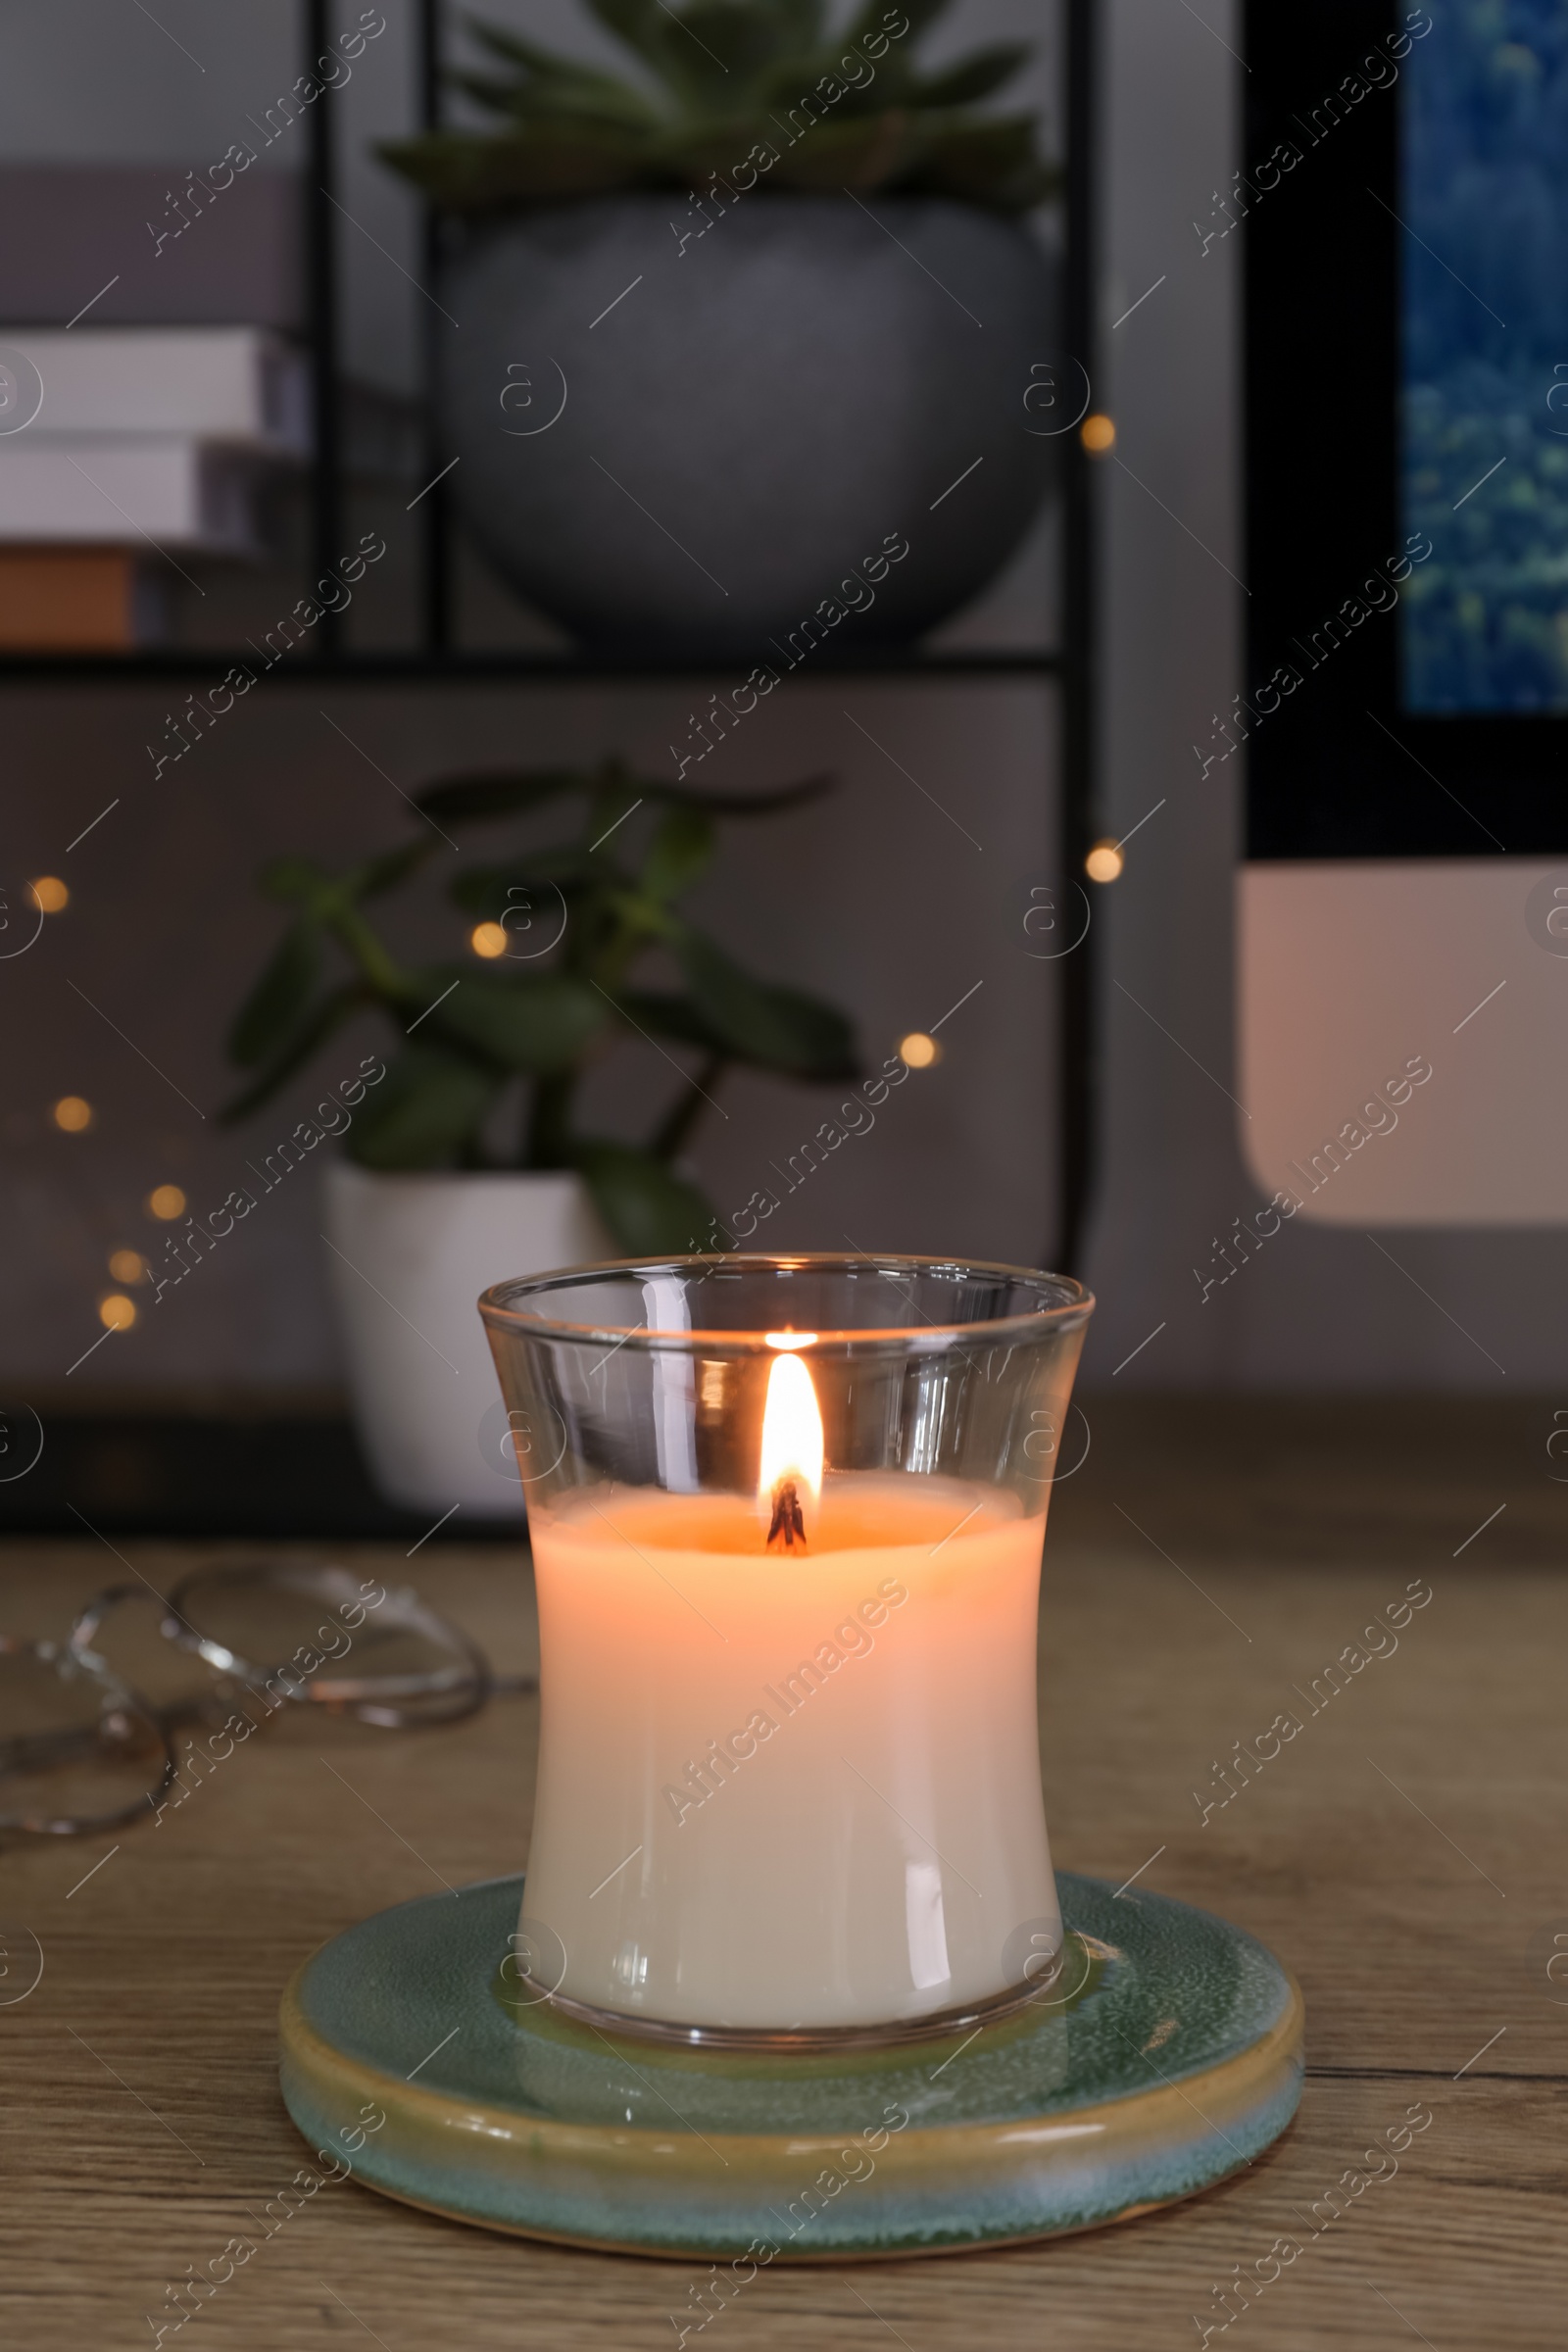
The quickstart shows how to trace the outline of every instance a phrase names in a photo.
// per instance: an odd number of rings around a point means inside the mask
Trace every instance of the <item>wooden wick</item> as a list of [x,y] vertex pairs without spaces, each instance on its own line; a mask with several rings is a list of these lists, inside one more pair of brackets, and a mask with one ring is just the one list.
[[771,1549],[781,1538],[785,1549],[806,1548],[806,1534],[804,1517],[795,1482],[785,1478],[775,1486],[772,1516],[767,1538],[767,1546]]

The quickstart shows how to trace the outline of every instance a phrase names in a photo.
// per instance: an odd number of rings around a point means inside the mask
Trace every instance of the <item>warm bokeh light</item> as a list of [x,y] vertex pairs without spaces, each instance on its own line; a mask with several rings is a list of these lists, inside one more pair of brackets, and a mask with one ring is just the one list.
[[51,1115],[57,1127],[67,1133],[81,1133],[90,1126],[94,1115],[90,1104],[80,1096],[69,1095],[54,1102]]
[[69,903],[70,892],[64,882],[56,876],[43,876],[35,879],[28,885],[44,914],[52,914],[63,910]]
[[108,1260],[109,1270],[116,1281],[122,1284],[134,1284],[144,1279],[147,1271],[146,1262],[140,1253],[130,1249],[119,1249],[112,1252]]
[[154,1189],[147,1198],[146,1206],[149,1214],[160,1221],[173,1221],[184,1213],[186,1206],[186,1196],[180,1188],[172,1184],[162,1184]]
[[507,933],[501,924],[493,921],[485,921],[476,926],[470,935],[469,946],[476,955],[487,959],[493,959],[506,955],[508,947]]
[[1114,839],[1106,838],[1095,843],[1086,856],[1085,870],[1091,880],[1100,884],[1107,884],[1118,878],[1124,869],[1125,859],[1121,847]]
[[[794,1481],[802,1500],[815,1504],[821,1490],[824,1443],[821,1417],[811,1377],[801,1355],[787,1348],[776,1355],[770,1368],[762,1424],[758,1493],[760,1510],[764,1517],[771,1517],[776,1490],[786,1480]],[[776,1335],[793,1342],[797,1335]]]
[[1113,447],[1116,435],[1114,423],[1109,416],[1102,414],[1094,414],[1087,417],[1080,428],[1080,435],[1083,447],[1092,455],[1104,455]]
[[135,1321],[137,1311],[132,1299],[120,1293],[111,1293],[100,1299],[98,1311],[100,1319],[107,1328],[113,1330],[128,1329]]
[[942,1049],[934,1038],[922,1032],[912,1032],[903,1038],[898,1045],[899,1056],[910,1070],[930,1068],[941,1059]]

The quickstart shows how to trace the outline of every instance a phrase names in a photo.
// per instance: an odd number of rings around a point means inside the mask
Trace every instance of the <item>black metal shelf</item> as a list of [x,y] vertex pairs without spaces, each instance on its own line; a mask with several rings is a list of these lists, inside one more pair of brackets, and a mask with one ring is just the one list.
[[[1059,679],[1058,883],[1076,884],[1096,832],[1097,646],[1094,465],[1075,432],[1065,442],[1060,589],[1063,640],[1057,649],[929,652],[917,648],[817,654],[805,675],[895,678],[907,684]],[[452,529],[439,432],[433,319],[425,321],[425,457],[435,477],[420,512],[419,644],[406,650],[363,651],[344,646],[336,615],[324,615],[310,657],[282,662],[266,675],[299,684],[598,685],[728,674],[738,658],[463,650],[452,646]],[[330,107],[312,110],[311,181],[307,210],[309,323],[316,416],[310,544],[323,572],[337,551],[343,496],[334,138]],[[1096,189],[1099,33],[1095,0],[1059,0],[1064,37],[1064,346],[1093,385],[1096,362]],[[1093,938],[1089,935],[1062,962],[1058,1081],[1062,1208],[1050,1257],[1067,1272],[1078,1264],[1094,1174]],[[207,678],[248,656],[189,645],[125,654],[0,657],[0,683],[185,681]],[[416,0],[416,112],[424,128],[441,122],[444,0]],[[331,0],[306,0],[301,14],[309,63],[326,43]],[[427,277],[441,257],[440,223],[427,215],[421,249]]]
[[[1095,464],[1076,433],[1068,443],[1062,557],[1063,676],[1058,841],[1063,882],[1078,877],[1097,831],[1099,651]],[[1065,341],[1093,389],[1098,362],[1096,164],[1101,151],[1098,14],[1095,0],[1062,0],[1065,33]],[[1094,982],[1097,946],[1092,921],[1078,949],[1063,959],[1060,1019],[1061,1203],[1056,1263],[1067,1272],[1078,1272],[1095,1177],[1098,1113]]]
[[[333,652],[329,657],[281,662],[257,677],[311,685],[447,681],[536,684],[674,679],[727,674],[752,658],[736,654],[618,656],[470,650],[410,652],[393,650]],[[255,665],[253,653],[194,647],[153,649],[142,653],[40,655],[0,659],[0,682],[90,680],[134,684],[144,678],[209,677],[230,665]],[[1061,653],[1004,650],[927,654],[915,650],[886,649],[856,655],[822,653],[804,676],[892,676],[910,681],[1059,675],[1066,666]]]
[[[79,1415],[49,1412],[47,1443],[34,1474],[0,1486],[0,1535],[83,1536],[84,1523],[100,1538],[317,1542],[372,1541],[392,1544],[410,1557],[430,1531],[430,1515],[389,1503],[374,1485],[350,1423],[345,1417],[308,1417],[283,1409],[266,1418],[111,1414],[100,1409]],[[516,1518],[489,1519],[466,1507],[444,1523],[439,1541],[521,1545],[526,1534]]]

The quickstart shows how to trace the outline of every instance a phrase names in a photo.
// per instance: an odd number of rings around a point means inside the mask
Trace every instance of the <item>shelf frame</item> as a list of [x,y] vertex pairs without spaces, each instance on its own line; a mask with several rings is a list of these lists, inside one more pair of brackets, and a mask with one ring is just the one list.
[[[1060,645],[1051,649],[884,650],[820,655],[809,677],[852,675],[945,686],[1036,680],[1057,686],[1057,885],[1064,903],[1081,881],[1097,828],[1100,691],[1097,466],[1075,430],[1066,440],[1059,574]],[[432,487],[420,498],[419,644],[412,650],[364,651],[344,645],[335,612],[318,622],[308,657],[282,661],[265,676],[285,685],[607,686],[727,675],[735,657],[626,656],[458,648],[453,645],[453,535],[439,418],[440,343],[433,310],[423,325],[424,455]],[[330,106],[312,109],[304,261],[315,423],[309,540],[315,570],[324,576],[338,557],[343,512],[336,140]],[[1064,346],[1094,387],[1097,357],[1099,17],[1096,0],[1060,0],[1064,95]],[[1100,951],[1092,916],[1081,944],[1062,959],[1057,1044],[1058,1216],[1046,1256],[1064,1272],[1080,1267],[1096,1178],[1098,1138],[1096,979]],[[199,681],[247,661],[243,653],[191,646],[124,654],[0,655],[0,683],[119,684]],[[423,128],[442,120],[446,0],[416,0],[415,15],[416,114]],[[332,0],[304,0],[305,64],[327,48],[334,14]],[[443,263],[443,225],[427,207],[420,241],[423,270],[433,281]]]
[[[735,655],[605,656],[467,648],[411,654],[395,649],[343,651],[329,662],[286,656],[270,668],[260,669],[251,652],[197,647],[153,650],[130,656],[109,653],[17,656],[0,667],[0,679],[37,682],[82,680],[135,685],[142,680],[214,680],[229,665],[246,664],[263,683],[319,688],[323,681],[378,685],[446,682],[551,684],[638,682],[730,676],[739,663]],[[1065,675],[1065,658],[1053,652],[983,650],[935,655],[890,648],[852,655],[822,651],[800,680],[850,675],[948,684],[1002,678],[1049,678]]]

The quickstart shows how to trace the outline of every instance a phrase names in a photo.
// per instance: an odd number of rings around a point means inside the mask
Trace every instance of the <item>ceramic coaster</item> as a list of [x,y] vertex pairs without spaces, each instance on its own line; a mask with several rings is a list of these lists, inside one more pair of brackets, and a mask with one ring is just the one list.
[[316,2148],[353,2147],[368,2117],[385,2114],[349,2160],[366,2185],[453,2218],[523,2234],[652,2255],[734,2259],[737,2278],[775,2259],[872,2259],[1013,2242],[1110,2223],[1198,2192],[1243,2167],[1286,2129],[1299,2102],[1304,2006],[1293,1978],[1257,1940],[1215,1917],[1163,1896],[1062,1874],[1057,1881],[1069,1944],[1052,1998],[950,2038],[825,2054],[743,2055],[610,2037],[544,2005],[514,2006],[501,1969],[520,1911],[520,1877],[405,1903],[344,1932],[301,1966],[281,2002],[281,2089],[291,2117]]

